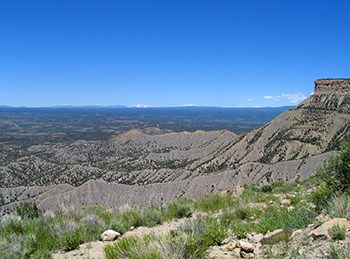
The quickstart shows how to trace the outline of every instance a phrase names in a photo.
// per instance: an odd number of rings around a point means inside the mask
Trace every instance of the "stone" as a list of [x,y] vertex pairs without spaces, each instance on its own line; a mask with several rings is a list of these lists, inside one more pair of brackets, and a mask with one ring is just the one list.
[[252,235],[248,237],[250,241],[254,242],[255,243],[259,243],[264,237],[264,235],[262,234],[256,234]]
[[252,244],[248,242],[244,241],[240,241],[239,244],[239,245],[244,252],[250,253],[254,252],[255,246]]
[[294,207],[293,206],[289,206],[287,209],[289,213],[290,212],[294,210]]
[[296,197],[296,195],[292,194],[286,194],[285,198],[286,196],[286,199],[291,199]]
[[207,253],[208,258],[223,259],[232,259],[232,256],[227,252],[222,250],[220,246],[213,246],[208,248]]
[[113,241],[117,239],[117,238],[121,236],[121,234],[120,233],[113,230],[107,230],[101,234],[101,240],[104,241]]
[[292,201],[289,199],[282,199],[280,203],[280,204],[284,206],[287,205],[291,205]]
[[262,244],[267,244],[272,243],[277,239],[281,238],[286,235],[286,234],[283,229],[277,229],[277,230],[270,232],[266,233],[262,240],[261,241]]
[[303,233],[304,232],[300,229],[294,231],[293,232],[290,237],[290,240],[292,240],[297,236]]
[[233,240],[234,241],[231,241],[228,243],[222,246],[222,249],[229,251],[233,251],[236,247],[237,249],[238,244],[237,242]]
[[221,242],[221,246],[222,245],[228,244],[231,240],[231,238],[227,238],[225,239]]
[[232,253],[233,258],[240,258],[241,257],[241,253],[240,255],[241,249],[240,248],[236,248],[232,251],[231,255]]
[[344,228],[347,230],[349,230],[350,228],[350,224],[348,220],[344,218],[334,218],[322,224],[321,226],[310,232],[310,235],[315,238],[320,237],[329,237],[329,235],[328,231],[333,227],[338,225],[339,227]]

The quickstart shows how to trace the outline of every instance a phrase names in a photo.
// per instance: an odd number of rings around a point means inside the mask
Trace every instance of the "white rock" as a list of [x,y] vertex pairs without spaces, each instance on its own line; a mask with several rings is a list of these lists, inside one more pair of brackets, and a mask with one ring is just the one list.
[[254,252],[255,246],[252,244],[248,242],[242,241],[241,242],[240,240],[239,245],[244,252],[249,252],[247,253]]
[[349,230],[350,228],[350,224],[348,220],[344,218],[334,218],[326,222],[316,229],[310,232],[311,235],[315,238],[324,236],[329,237],[329,235],[328,230],[337,225],[342,228],[344,228],[347,230]]
[[113,230],[107,230],[101,234],[101,240],[104,241],[113,241],[117,239],[117,238],[121,236],[121,234],[120,233]]
[[222,246],[223,249],[228,251],[232,251],[236,248],[237,248],[238,245],[236,241],[233,240],[228,243]]
[[303,233],[304,232],[300,229],[296,230],[291,234],[290,239],[291,240],[292,240],[297,236]]
[[294,207],[293,206],[289,206],[287,209],[289,213],[290,212],[294,210]]
[[284,206],[285,205],[291,205],[292,201],[289,199],[282,199],[280,203],[280,204]]
[[281,237],[285,235],[285,233],[283,229],[279,229],[275,230],[276,231],[266,233],[262,240],[261,241],[262,244],[266,244],[272,242],[276,239]]
[[253,235],[249,238],[250,240],[251,241],[257,243],[259,243],[264,237],[264,235],[262,234],[257,234]]

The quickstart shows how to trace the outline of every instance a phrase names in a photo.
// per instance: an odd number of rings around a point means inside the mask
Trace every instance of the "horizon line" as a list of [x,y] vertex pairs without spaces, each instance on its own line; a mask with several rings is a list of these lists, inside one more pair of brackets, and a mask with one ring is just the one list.
[[234,106],[227,107],[223,106],[207,105],[187,105],[165,106],[153,106],[149,105],[143,106],[135,105],[131,106],[123,105],[65,105],[43,106],[18,106],[4,105],[0,105],[0,108],[11,108],[18,109],[22,108],[35,109],[46,108],[55,109],[59,109],[82,108],[102,108],[129,109],[146,109],[169,108],[217,108],[228,109],[233,108],[237,109],[252,108],[256,109],[263,108],[275,108],[294,107],[298,105],[293,105],[271,106],[238,106],[234,107]]

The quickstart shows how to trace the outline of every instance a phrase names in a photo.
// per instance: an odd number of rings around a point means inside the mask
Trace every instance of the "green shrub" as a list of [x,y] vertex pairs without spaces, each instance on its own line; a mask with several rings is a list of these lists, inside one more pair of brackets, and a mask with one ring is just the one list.
[[346,233],[346,229],[342,227],[338,226],[340,225],[336,225],[334,226],[328,230],[328,232],[330,236],[333,240],[344,240],[345,238]]
[[219,245],[225,238],[227,234],[226,228],[220,224],[216,218],[198,218],[196,219],[190,219],[185,222],[177,231],[176,229],[174,236],[181,236],[186,235],[186,242],[185,249],[188,256],[185,258],[204,258],[205,253],[209,246]]
[[277,182],[270,183],[273,189],[274,193],[290,193],[296,191],[298,189],[297,185],[293,183],[289,183],[277,181]]
[[121,216],[119,217],[113,217],[110,221],[108,225],[108,229],[111,229],[120,233],[123,234],[127,231],[127,229]]
[[328,204],[327,210],[328,214],[332,217],[343,218],[349,218],[350,214],[350,206],[349,208],[350,203],[349,194],[346,193],[338,197],[333,197],[329,203]]
[[62,241],[63,249],[66,251],[70,251],[76,249],[79,245],[83,243],[84,239],[83,239],[84,237],[82,231],[79,229],[77,229],[73,231],[65,234],[62,239]]
[[349,259],[350,257],[350,250],[349,243],[348,243],[344,246],[346,247],[333,244],[331,247],[330,256],[331,259]]
[[328,160],[327,164],[322,167],[318,169],[317,176],[321,178],[326,184],[329,189],[337,194],[343,193],[350,188],[350,170],[349,166],[350,162],[350,141],[342,142],[341,148],[337,156],[332,157]]
[[166,211],[166,219],[172,219],[177,218],[190,217],[192,214],[192,203],[189,199],[185,198],[180,198],[168,204]]
[[234,212],[235,216],[236,214],[237,219],[242,220],[248,220],[253,217],[253,218],[258,217],[262,214],[262,210],[257,207],[256,207],[244,206],[246,207],[240,206]]
[[249,223],[245,221],[239,221],[235,223],[233,227],[233,231],[234,235],[235,235],[240,239],[244,238],[255,229],[255,226],[251,223]]
[[[113,216],[113,215],[112,211],[106,208],[101,205],[91,205],[81,208],[82,214],[83,215],[95,214],[96,215],[103,221],[105,222],[109,222]],[[79,214],[78,212],[77,214]]]
[[226,229],[222,226],[221,225],[216,218],[208,218],[205,222],[203,231],[202,236],[202,241],[205,245],[207,247],[215,245],[219,245],[226,237],[227,233],[226,234]]
[[144,212],[144,222],[145,226],[152,227],[156,225],[162,224],[163,222],[163,214],[161,210],[157,208],[150,208]]
[[332,194],[331,190],[324,185],[321,184],[315,191],[311,193],[310,200],[310,201],[316,205],[316,210],[317,212],[321,212],[323,209],[327,208],[329,201],[330,201],[333,194]]
[[162,257],[154,246],[155,238],[154,236],[147,236],[142,237],[138,237],[132,236],[122,238],[118,240],[111,245],[105,246],[104,250],[106,254],[107,259],[121,258],[144,259],[162,259]]
[[36,204],[37,203],[31,202],[27,202],[25,203],[21,203],[16,209],[17,214],[23,218],[38,218],[41,214],[41,213]]
[[261,187],[261,191],[265,193],[271,193],[273,191],[273,187],[269,184],[268,184],[266,185],[265,185]]
[[273,231],[277,229],[283,229],[287,232],[291,232],[296,229],[304,228],[315,220],[315,214],[305,208],[296,208],[289,212],[287,208],[281,208],[278,206],[271,206],[267,208],[265,213],[262,217],[259,223],[259,231],[255,232],[261,232],[265,234],[268,231]]
[[244,187],[243,196],[242,194],[242,199],[246,201],[258,201],[260,196],[261,196],[261,190],[257,185],[249,184],[245,184]]
[[142,215],[139,210],[133,209],[132,210],[127,212],[123,214],[123,220],[126,224],[128,230],[131,227],[135,227],[143,226],[143,222],[144,223]]
[[221,216],[220,219],[221,224],[225,227],[227,228],[231,226],[233,223],[237,221],[237,217],[235,213],[235,211],[224,211]]
[[195,244],[195,237],[183,234],[179,235],[170,235],[164,236],[159,236],[154,244],[161,257],[170,259],[173,258],[194,258],[194,255],[198,254],[197,248]]
[[7,236],[12,234],[23,234],[24,230],[24,226],[23,221],[20,217],[12,215],[8,215],[3,219],[2,220],[0,226],[0,233]]
[[202,211],[211,212],[217,211],[224,208],[231,207],[232,207],[238,204],[238,201],[231,196],[229,195],[220,195],[216,193],[195,202],[195,208]]

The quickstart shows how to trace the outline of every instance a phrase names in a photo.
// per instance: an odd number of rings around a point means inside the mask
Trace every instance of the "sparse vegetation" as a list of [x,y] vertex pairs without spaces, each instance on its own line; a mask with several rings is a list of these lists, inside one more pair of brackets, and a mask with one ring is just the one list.
[[345,239],[346,231],[346,229],[342,227],[341,227],[338,225],[336,225],[329,229],[329,234],[333,240],[341,240]]
[[339,195],[340,194],[348,191],[350,187],[350,166],[349,168],[350,160],[350,140],[342,143],[340,150],[337,156],[330,158],[327,164],[322,167],[318,170],[318,176],[326,185],[326,187],[330,189],[330,191]]
[[19,205],[16,209],[17,214],[21,217],[24,218],[29,218],[34,219],[32,218],[37,218],[39,217],[41,213],[36,204],[37,203],[31,202],[29,203],[23,203]]

